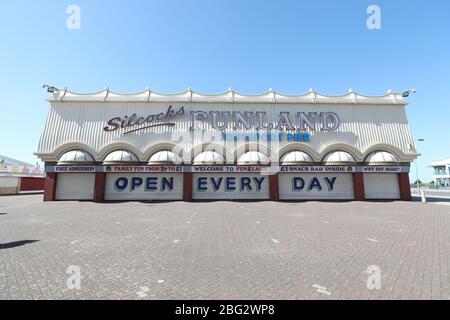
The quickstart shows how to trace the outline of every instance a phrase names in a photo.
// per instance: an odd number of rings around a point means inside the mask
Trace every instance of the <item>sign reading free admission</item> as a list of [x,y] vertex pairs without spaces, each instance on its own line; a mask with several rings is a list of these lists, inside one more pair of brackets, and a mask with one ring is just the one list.
[[49,167],[45,167],[46,172],[63,173],[93,173],[97,172],[97,167],[95,166],[47,166]]

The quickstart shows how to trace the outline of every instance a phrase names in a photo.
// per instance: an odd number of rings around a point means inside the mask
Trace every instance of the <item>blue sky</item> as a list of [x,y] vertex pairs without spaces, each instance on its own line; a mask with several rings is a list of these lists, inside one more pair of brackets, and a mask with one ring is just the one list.
[[[396,92],[415,87],[418,93],[411,97],[407,112],[415,139],[424,138],[425,142],[419,144],[419,169],[423,180],[431,181],[430,161],[450,156],[450,99],[448,95],[450,87],[450,0],[417,1],[407,0],[283,1],[211,0],[175,1],[59,1],[31,1],[2,1],[0,5],[0,93],[1,97],[0,154],[35,163],[34,153],[48,112],[47,94],[41,87],[43,83],[78,91],[98,91],[108,86],[118,92],[136,92],[148,87],[161,92],[179,92],[189,87],[205,93],[224,92],[229,86],[243,93],[260,93],[270,88],[285,93],[304,93],[310,88],[328,94],[343,94],[350,88],[367,95],[383,95],[389,88]],[[370,30],[366,27],[367,7],[372,4],[380,5],[382,30]],[[81,30],[69,30],[66,26],[68,15],[65,10],[73,3],[81,8]]]

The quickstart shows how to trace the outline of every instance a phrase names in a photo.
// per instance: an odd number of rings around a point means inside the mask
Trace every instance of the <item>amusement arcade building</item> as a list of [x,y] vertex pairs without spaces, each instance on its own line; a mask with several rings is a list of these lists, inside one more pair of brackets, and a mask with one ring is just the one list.
[[120,94],[107,90],[92,94],[76,94],[65,89],[56,91],[49,100],[50,110],[36,154],[46,165],[45,201],[62,200],[119,201],[130,200],[289,200],[330,200],[411,199],[408,172],[417,154],[405,110],[407,103],[400,93],[389,93],[384,96],[370,97],[351,92],[342,96],[328,96],[313,92],[297,96],[282,95],[272,91],[259,95],[244,95],[230,90],[224,94],[206,95],[189,90],[179,94],[161,94],[147,90],[136,94]]

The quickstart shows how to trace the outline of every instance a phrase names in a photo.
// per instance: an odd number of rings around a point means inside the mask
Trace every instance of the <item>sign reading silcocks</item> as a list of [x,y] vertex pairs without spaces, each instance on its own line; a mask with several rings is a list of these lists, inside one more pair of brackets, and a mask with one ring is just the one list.
[[[298,112],[293,116],[288,112],[280,112],[277,121],[267,121],[267,113],[263,111],[208,111],[190,111],[190,130],[198,128],[200,123],[208,122],[213,129],[220,130],[230,129],[235,130],[244,129],[249,130],[254,129],[258,131],[263,130],[309,131],[315,132],[318,127],[320,131],[329,132],[333,132],[337,131],[340,125],[340,118],[335,112]],[[103,130],[109,132],[122,128],[127,130],[123,133],[130,133],[158,126],[175,126],[175,122],[171,121],[172,119],[183,116],[186,109],[182,106],[176,110],[170,105],[165,112],[143,116],[138,116],[135,112],[130,116],[116,117],[109,120]]]

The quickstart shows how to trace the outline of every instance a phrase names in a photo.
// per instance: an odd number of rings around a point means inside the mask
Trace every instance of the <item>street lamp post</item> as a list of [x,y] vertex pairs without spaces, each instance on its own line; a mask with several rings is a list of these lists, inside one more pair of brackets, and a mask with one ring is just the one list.
[[[418,163],[418,159],[417,157],[415,161],[416,167],[416,186],[419,193],[420,193],[421,188],[420,187],[419,178]],[[425,140],[421,138],[422,139],[418,139],[418,142],[422,142]]]

